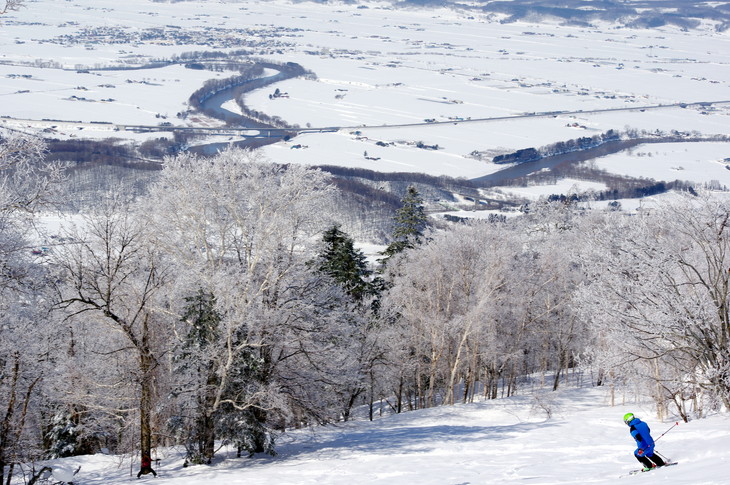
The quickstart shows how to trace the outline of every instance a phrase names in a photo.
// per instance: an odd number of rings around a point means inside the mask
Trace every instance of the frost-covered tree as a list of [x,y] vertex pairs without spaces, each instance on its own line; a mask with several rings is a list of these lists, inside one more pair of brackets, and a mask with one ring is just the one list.
[[[187,332],[175,351],[174,380],[175,384],[173,394],[191,394],[190,399],[182,400],[183,406],[172,420],[171,424],[175,432],[181,434],[187,450],[186,461],[195,464],[205,463],[210,464],[214,453],[215,427],[214,418],[210,413],[218,380],[213,362],[207,349],[217,341],[221,317],[216,308],[215,296],[200,289],[197,293],[186,298],[181,319]],[[183,418],[190,415],[190,419]]]
[[[38,422],[41,418],[37,405],[41,395],[44,381],[53,371],[53,366],[48,357],[56,355],[53,339],[56,335],[53,328],[43,324],[49,321],[47,301],[42,293],[38,293],[27,287],[24,291],[3,291],[0,295],[0,469],[4,478],[3,483],[8,482],[14,473],[16,464],[42,458],[44,454],[42,436],[30,424]],[[11,295],[21,299],[13,302]],[[43,277],[42,273],[38,271],[37,276]]]
[[74,456],[84,452],[80,437],[82,428],[73,413],[67,412],[57,412],[52,417],[49,431],[46,433],[45,438],[48,444],[48,456],[52,458],[58,458]]
[[[338,380],[339,371],[346,369],[348,356],[340,350],[348,347],[349,335],[346,315],[348,305],[342,304],[344,295],[329,276],[313,270],[309,262],[314,257],[316,241],[327,226],[326,212],[333,190],[326,175],[320,171],[294,165],[286,167],[267,162],[256,152],[245,150],[228,150],[208,160],[187,154],[167,159],[159,181],[150,191],[148,214],[158,236],[155,243],[175,263],[177,278],[176,291],[184,297],[200,289],[215,296],[215,310],[220,319],[214,341],[208,345],[199,362],[211,364],[217,379],[207,385],[211,396],[206,402],[207,412],[229,432],[225,438],[254,453],[271,451],[273,427],[286,425],[295,415],[299,422],[312,418],[326,420],[333,398],[326,393]],[[184,335],[190,331],[184,327],[179,334]]]
[[587,331],[584,320],[574,311],[576,290],[585,278],[584,272],[575,253],[564,248],[579,248],[584,241],[581,223],[589,224],[587,217],[575,202],[575,197],[564,200],[551,201],[542,199],[532,204],[526,216],[516,222],[515,230],[523,235],[523,241],[511,271],[511,292],[519,301],[515,314],[521,323],[529,328],[528,339],[523,342],[524,349],[532,356],[533,360],[522,364],[531,366],[531,371],[549,372],[553,374],[552,390],[557,390],[562,374],[577,364],[577,360],[585,348]]
[[585,275],[575,256],[564,247],[582,244],[576,208],[542,201],[530,210],[526,216],[508,221],[480,221],[429,232],[425,242],[399,256],[397,271],[392,271],[391,284],[383,300],[383,324],[391,346],[389,379],[398,401],[428,406],[455,402],[457,389],[461,388],[461,400],[469,401],[481,389],[485,397],[496,399],[499,383],[508,395],[514,392],[518,377],[537,372],[553,377],[552,387],[557,390],[563,371],[574,367],[586,344],[587,327],[574,310],[575,291]]
[[0,131],[0,474],[5,482],[9,482],[16,464],[40,456],[40,436],[33,437],[28,426],[33,413],[38,420],[36,405],[44,378],[53,366],[55,328],[48,324],[47,268],[43,255],[36,255],[31,251],[39,241],[33,218],[42,209],[52,207],[59,190],[59,184],[63,179],[63,167],[45,161],[45,145],[40,139],[22,135],[6,135]]
[[374,303],[375,288],[371,278],[372,272],[368,267],[366,257],[362,251],[355,248],[354,240],[340,229],[339,225],[335,224],[324,232],[318,256],[314,263],[315,268],[332,278],[356,304],[350,305],[353,313],[348,317],[352,330],[353,356],[357,372],[342,381],[338,394],[342,395],[342,415],[345,422],[349,419],[351,411],[358,398],[369,389],[370,393],[369,399],[371,418],[372,420],[372,403],[374,394],[374,368],[381,359],[382,352],[378,342],[378,331],[371,323],[371,309]]
[[613,214],[604,229],[593,234],[584,256],[588,268],[599,277],[583,289],[580,300],[584,315],[601,335],[593,352],[595,360],[614,371],[612,378],[637,382],[640,378],[653,384],[647,389],[658,403],[660,411],[669,403],[674,403],[683,414],[686,401],[699,405],[701,394],[730,408],[730,309],[730,233],[728,229],[730,207],[725,200],[706,195],[695,197],[687,195],[676,202],[664,204],[631,218]]
[[503,285],[505,268],[509,258],[510,245],[505,245],[498,230],[486,223],[459,225],[448,231],[430,233],[428,242],[413,251],[408,251],[400,261],[399,272],[385,298],[383,308],[384,318],[390,320],[393,347],[390,360],[393,365],[402,369],[393,385],[396,396],[400,395],[404,380],[413,380],[409,386],[420,404],[427,406],[438,404],[437,397],[443,391],[443,403],[453,403],[457,386],[472,355],[480,355],[480,349],[494,319],[495,303]]
[[104,334],[104,339],[94,351],[121,358],[112,360],[120,366],[111,373],[112,382],[99,383],[103,386],[119,386],[122,381],[131,384],[127,398],[137,395],[136,399],[123,399],[123,402],[132,403],[138,419],[139,445],[142,456],[151,456],[153,428],[152,422],[156,404],[156,379],[167,339],[164,322],[162,292],[170,276],[161,253],[150,243],[149,226],[135,216],[130,205],[120,196],[113,195],[100,206],[99,212],[86,216],[83,222],[66,236],[71,242],[55,252],[52,261],[59,272],[57,304],[71,320],[89,326],[95,334]]

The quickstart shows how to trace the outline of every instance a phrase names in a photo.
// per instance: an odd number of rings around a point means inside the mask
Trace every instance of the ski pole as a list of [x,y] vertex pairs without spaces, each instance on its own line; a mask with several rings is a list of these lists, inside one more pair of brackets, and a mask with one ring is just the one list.
[[675,424],[668,429],[657,438],[653,441],[657,441],[666,434],[670,431],[675,427],[679,425],[679,422],[675,422]]
[[672,459],[656,451],[654,451],[655,456],[656,455],[659,455],[665,462],[665,464],[672,463],[673,461]]

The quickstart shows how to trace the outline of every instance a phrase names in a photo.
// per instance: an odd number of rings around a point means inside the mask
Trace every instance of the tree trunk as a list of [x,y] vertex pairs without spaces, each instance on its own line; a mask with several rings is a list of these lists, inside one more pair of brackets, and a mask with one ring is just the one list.
[[215,430],[214,425],[215,421],[213,415],[205,412],[200,428],[200,452],[202,460],[206,464],[211,464],[215,451]]
[[559,354],[558,362],[556,367],[552,390],[556,392],[559,387],[561,372],[565,366],[567,370],[567,359],[566,354],[568,353],[562,350],[558,352]]
[[140,411],[140,447],[141,455],[149,457],[151,456],[151,438],[152,434],[151,425],[151,390],[149,385],[144,379],[141,386]]
[[[420,363],[416,369],[414,376],[415,382],[414,382],[416,390],[417,390],[415,399],[414,400],[415,409],[422,407],[421,404],[423,400],[423,394],[421,382],[420,369]],[[413,410],[413,405],[411,405],[410,410]]]
[[142,457],[151,457],[152,428],[151,423],[151,419],[153,404],[153,384],[152,371],[154,362],[154,358],[150,350],[148,316],[145,316],[142,321],[142,326],[141,345],[139,349],[140,359],[140,371],[141,375],[140,384],[140,451]]
[[11,384],[8,399],[8,406],[0,426],[0,479],[4,477],[5,467],[8,467],[7,483],[9,483],[12,476],[13,466],[9,461],[7,456],[10,445],[11,424],[15,410],[17,384],[19,376],[20,360],[17,354],[14,357],[15,362],[13,366]]
[[215,421],[214,410],[216,397],[215,389],[220,385],[220,381],[213,370],[209,370],[206,382],[206,387],[204,392],[203,403],[199,404],[200,416],[198,425],[199,447],[199,452],[203,463],[211,464],[215,451]]
[[457,345],[456,353],[451,364],[447,388],[446,397],[447,402],[445,404],[453,405],[455,402],[455,396],[457,380],[457,376],[459,375],[459,368],[461,365],[463,352],[467,345],[467,338],[470,332],[470,325],[467,325]]
[[435,351],[432,351],[431,356],[431,361],[429,367],[429,382],[426,405],[427,408],[430,408],[434,406],[434,398],[436,383],[437,366],[439,358]]
[[[362,391],[362,389],[351,391],[347,402],[343,410],[342,417],[343,415],[343,421],[348,422],[351,412],[351,410]],[[371,400],[371,410],[372,408],[372,398]],[[372,411],[370,413],[372,416]]]
[[[369,421],[373,421],[374,389],[374,385],[375,379],[373,373],[373,369],[371,365],[369,375],[370,379],[369,388],[369,399],[368,397],[369,405]],[[381,408],[382,410],[382,405]]]
[[8,470],[7,477],[5,483],[5,485],[11,485],[11,482],[13,474],[14,468],[15,463],[10,463],[8,466]]

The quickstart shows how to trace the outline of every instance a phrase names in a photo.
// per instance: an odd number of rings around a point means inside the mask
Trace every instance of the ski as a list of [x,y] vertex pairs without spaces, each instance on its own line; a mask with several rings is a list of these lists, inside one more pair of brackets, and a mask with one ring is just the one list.
[[665,466],[652,468],[646,470],[642,468],[642,469],[633,470],[628,473],[630,475],[635,475],[639,473],[652,471],[670,466],[676,465],[679,463],[677,462],[670,462],[663,465]]

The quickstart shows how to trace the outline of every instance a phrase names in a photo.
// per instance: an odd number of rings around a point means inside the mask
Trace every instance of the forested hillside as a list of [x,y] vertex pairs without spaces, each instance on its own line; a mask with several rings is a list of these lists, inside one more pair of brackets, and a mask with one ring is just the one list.
[[234,445],[241,454],[275,453],[281,430],[349,420],[354,406],[384,404],[395,412],[512,396],[524,374],[545,375],[549,389],[560,389],[567,372],[580,366],[593,385],[616,389],[637,385],[647,389],[660,411],[687,418],[730,406],[728,285],[729,203],[705,193],[678,195],[673,202],[635,212],[589,210],[572,199],[542,200],[525,206],[520,216],[446,225],[427,218],[421,193],[410,186],[394,212],[386,249],[369,260],[343,228],[338,190],[326,172],[298,165],[282,166],[264,160],[258,152],[233,149],[206,160],[187,153],[170,158],[142,196],[114,190],[101,194],[94,208],[44,233],[36,218],[65,202],[63,166],[45,161],[43,143],[32,137],[6,136],[0,145],[0,408],[0,454],[5,478],[24,462],[100,451],[150,453],[153,447],[177,445],[185,449],[187,464],[210,463],[220,441]]
[[0,485],[118,485],[155,468],[162,483],[177,485],[327,484],[611,483],[638,466],[623,413],[635,413],[651,424],[659,452],[681,465],[633,477],[646,483],[713,484],[727,481],[730,397],[730,204],[728,3],[699,0],[392,0],[229,0],[218,2],[195,0],[0,0]]

